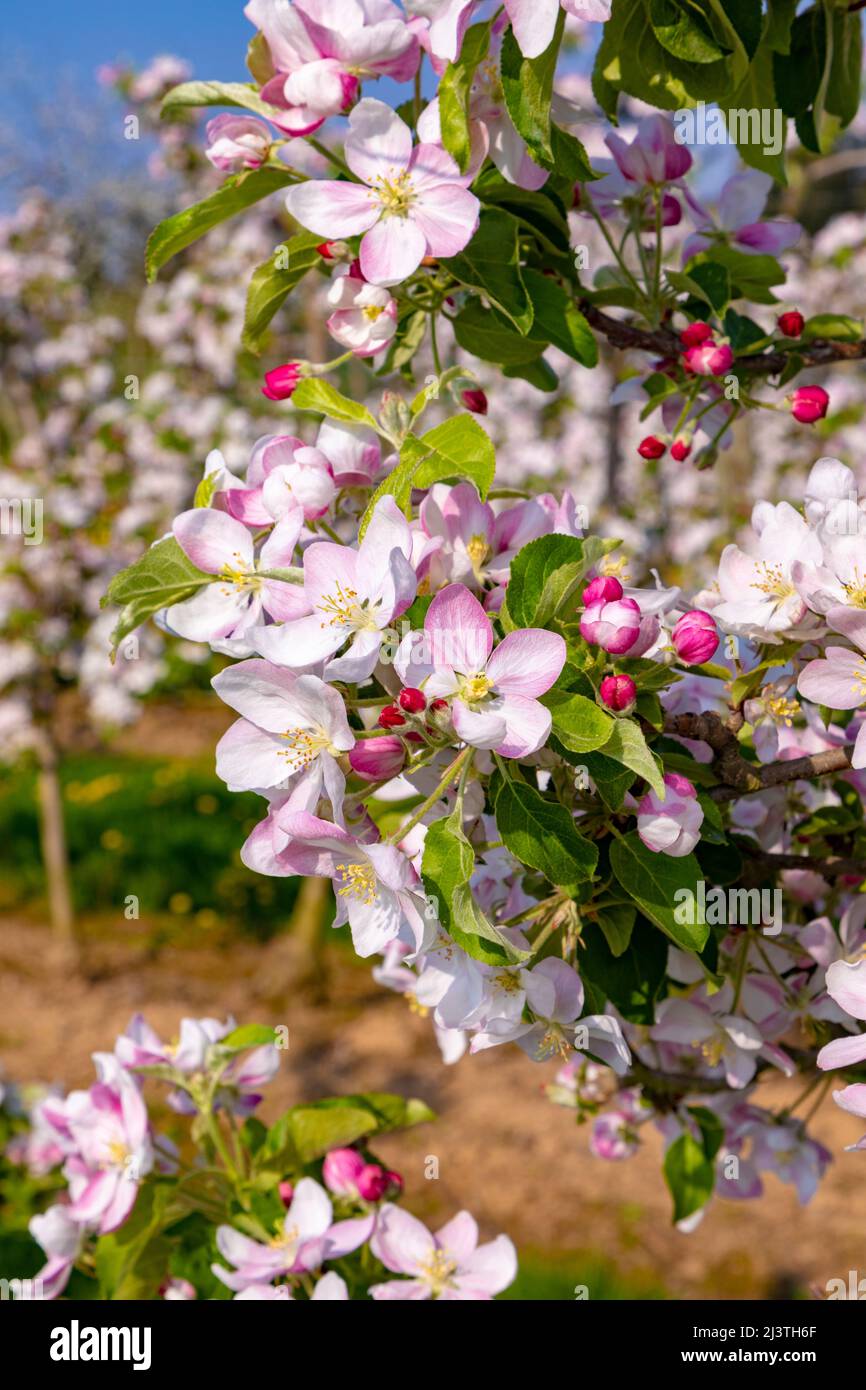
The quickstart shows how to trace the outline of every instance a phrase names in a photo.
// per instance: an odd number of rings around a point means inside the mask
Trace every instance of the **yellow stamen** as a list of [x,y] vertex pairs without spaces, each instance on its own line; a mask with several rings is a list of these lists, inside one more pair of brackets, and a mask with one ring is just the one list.
[[351,896],[359,899],[366,905],[371,905],[376,901],[377,893],[375,873],[370,864],[355,863],[355,864],[340,864],[336,866],[337,873],[342,874],[344,880],[343,885],[337,891],[340,896]]
[[764,575],[764,582],[753,581],[751,586],[768,595],[780,598],[792,597],[796,592],[792,583],[784,577],[781,565],[777,564],[772,565],[767,561],[759,561],[756,568]]
[[383,215],[405,217],[415,199],[415,192],[409,171],[405,170],[393,171],[389,179],[379,174],[372,182],[373,195],[380,203]]
[[492,682],[484,675],[463,678],[460,689],[460,696],[466,703],[474,703],[483,700],[492,687]]

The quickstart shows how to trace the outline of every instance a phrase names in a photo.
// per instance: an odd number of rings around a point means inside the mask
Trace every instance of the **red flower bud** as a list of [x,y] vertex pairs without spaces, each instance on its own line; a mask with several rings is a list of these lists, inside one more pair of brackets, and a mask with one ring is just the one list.
[[686,349],[699,346],[712,336],[713,331],[710,325],[703,321],[695,321],[680,332],[680,341]]
[[655,460],[660,458],[666,453],[666,445],[659,439],[655,436],[651,435],[644,438],[638,447],[638,452],[641,457],[650,460]]
[[795,390],[790,397],[792,414],[800,423],[812,424],[826,415],[830,399],[829,394],[821,386],[803,386]]
[[408,687],[401,690],[398,696],[398,704],[404,710],[410,713],[419,713],[426,708],[426,698],[421,690],[416,688]]
[[333,243],[330,241],[324,241],[315,248],[317,252],[324,260],[334,260],[333,247]]
[[383,708],[378,717],[378,723],[380,727],[385,728],[397,727],[407,723],[404,714],[398,709],[396,705],[388,705]]
[[278,1186],[278,1192],[280,1200],[287,1209],[290,1205],[294,1194],[294,1189],[292,1183],[287,1180],[282,1180]]
[[785,336],[793,338],[800,338],[805,324],[804,316],[797,310],[783,312],[778,319],[778,328]]
[[606,676],[602,681],[600,687],[600,692],[602,700],[609,709],[618,712],[629,710],[634,704],[637,692],[634,680],[630,676],[623,674]]
[[460,397],[463,404],[470,412],[486,415],[488,412],[488,401],[486,395],[482,389],[470,389],[462,390]]
[[600,602],[615,601],[623,597],[623,588],[619,580],[612,576],[597,576],[584,589],[581,600],[584,607]]
[[264,396],[269,400],[276,401],[287,399],[291,397],[302,375],[300,363],[296,362],[289,362],[271,370],[265,374],[265,384],[261,389]]
[[677,461],[683,461],[688,457],[691,452],[691,444],[688,440],[678,438],[673,443],[670,450],[672,458]]

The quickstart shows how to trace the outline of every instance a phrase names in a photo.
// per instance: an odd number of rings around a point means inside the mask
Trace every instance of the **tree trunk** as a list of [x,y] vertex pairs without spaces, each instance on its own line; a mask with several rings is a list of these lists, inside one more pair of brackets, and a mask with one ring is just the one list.
[[59,955],[72,966],[78,964],[78,944],[72,902],[68,857],[61,790],[58,772],[59,760],[56,746],[48,733],[41,729],[37,749],[39,765],[37,784],[42,859],[46,880],[51,924]]

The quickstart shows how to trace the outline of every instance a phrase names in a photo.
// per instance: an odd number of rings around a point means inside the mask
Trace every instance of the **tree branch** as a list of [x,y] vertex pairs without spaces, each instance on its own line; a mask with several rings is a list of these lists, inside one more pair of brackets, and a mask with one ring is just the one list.
[[827,880],[849,875],[860,877],[866,876],[866,859],[859,860],[850,858],[834,857],[820,859],[804,855],[766,852],[758,848],[755,844],[740,837],[735,837],[734,843],[758,868],[765,868],[771,872],[786,870],[806,870],[814,872]]
[[728,802],[746,794],[803,779],[808,779],[851,769],[848,748],[842,747],[815,754],[768,764],[752,764],[742,756],[736,735],[745,720],[739,711],[724,719],[714,713],[666,715],[663,730],[690,739],[706,742],[714,752],[713,768],[719,778],[720,785],[709,789],[709,795],[715,802]]

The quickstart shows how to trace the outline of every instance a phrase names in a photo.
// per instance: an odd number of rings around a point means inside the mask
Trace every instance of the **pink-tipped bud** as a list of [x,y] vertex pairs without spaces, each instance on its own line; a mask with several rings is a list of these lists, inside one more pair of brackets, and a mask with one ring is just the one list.
[[636,601],[626,596],[611,602],[598,602],[586,607],[580,621],[580,631],[585,640],[601,647],[612,655],[622,655],[635,644],[640,633],[641,621],[641,611]]
[[619,580],[612,576],[596,576],[585,588],[582,595],[582,603],[584,607],[600,602],[606,602],[618,600],[623,596],[623,588]]
[[672,458],[676,461],[683,461],[689,456],[692,447],[689,441],[678,437],[673,443],[670,450]]
[[688,349],[684,354],[684,363],[687,370],[697,375],[720,376],[729,370],[735,360],[730,344],[707,341],[698,346]]
[[710,660],[719,645],[719,636],[715,621],[709,612],[702,610],[692,610],[681,617],[673,628],[672,635],[672,643],[679,659],[689,665],[698,665]]
[[780,332],[787,337],[799,338],[802,334],[805,323],[804,315],[796,310],[782,312],[777,321]]
[[398,704],[404,710],[413,714],[422,712],[426,707],[427,701],[422,691],[416,688],[408,687],[402,689],[398,696]]
[[378,723],[381,728],[389,728],[398,727],[405,724],[406,720],[404,714],[394,705],[387,705],[381,711],[378,718]]
[[652,460],[656,460],[660,458],[665,454],[667,445],[655,436],[651,435],[644,438],[638,446],[638,454],[645,459]]
[[365,1201],[374,1202],[381,1200],[388,1190],[389,1184],[388,1176],[384,1169],[378,1164],[366,1164],[357,1176],[357,1187],[359,1194]]
[[821,386],[804,386],[796,389],[790,397],[792,414],[798,422],[812,424],[826,415],[830,399],[829,394]]
[[388,780],[400,774],[405,762],[405,745],[398,736],[385,736],[357,741],[348,754],[349,763],[353,771],[364,780],[375,781]]
[[287,399],[291,397],[302,375],[301,366],[298,362],[289,362],[273,369],[265,374],[265,384],[261,389],[264,396],[269,400],[276,401]]
[[712,337],[713,331],[710,325],[703,321],[695,321],[680,332],[680,340],[684,348],[688,349],[699,346]]
[[386,1195],[392,1199],[397,1197],[402,1193],[404,1186],[404,1181],[401,1175],[393,1170],[386,1170],[385,1174],[388,1184]]
[[358,1179],[368,1166],[363,1158],[356,1150],[349,1148],[335,1148],[326,1154],[323,1164],[323,1180],[328,1190],[336,1195],[354,1197],[359,1195]]
[[286,1208],[290,1206],[294,1193],[294,1188],[292,1183],[287,1180],[282,1180],[278,1186],[278,1194],[281,1201]]
[[600,692],[602,700],[608,708],[618,713],[629,712],[634,705],[637,693],[635,683],[631,677],[625,674],[607,676],[601,681]]
[[333,247],[334,243],[330,241],[325,241],[316,246],[317,253],[325,260],[334,260],[335,258]]
[[467,388],[461,391],[460,398],[466,409],[473,413],[485,415],[488,413],[488,401],[485,392],[480,389]]

